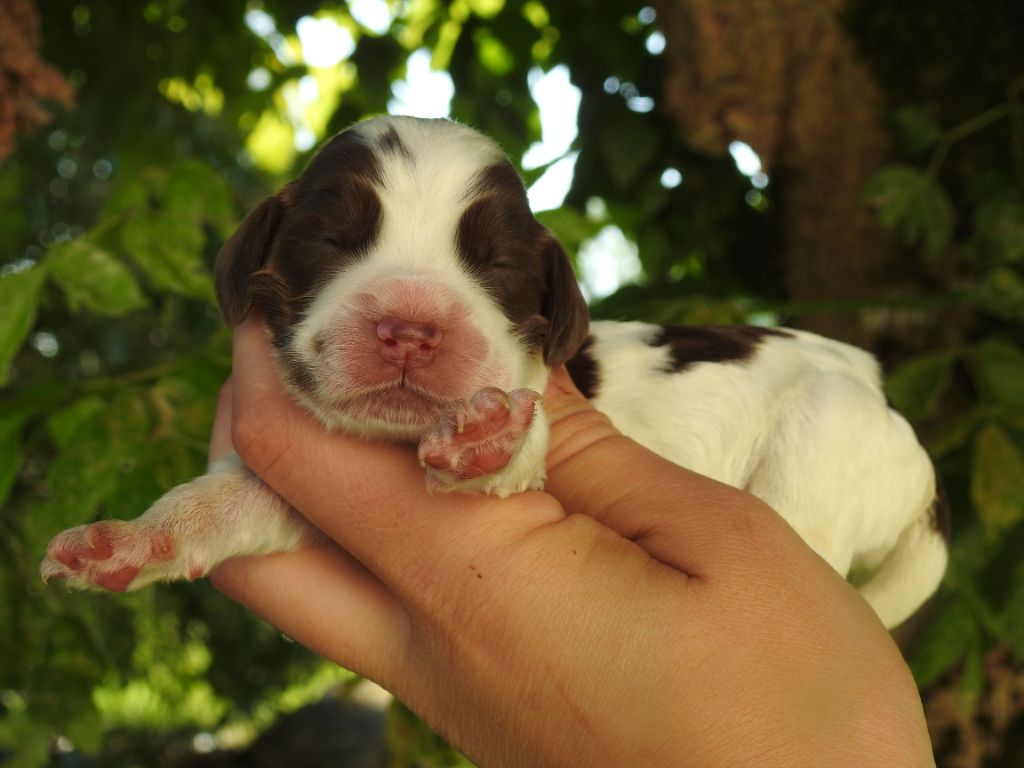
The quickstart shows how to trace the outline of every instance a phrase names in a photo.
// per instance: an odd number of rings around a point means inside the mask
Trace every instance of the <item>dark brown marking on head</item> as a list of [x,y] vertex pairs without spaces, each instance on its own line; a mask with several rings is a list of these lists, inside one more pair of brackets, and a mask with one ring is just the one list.
[[407,161],[413,161],[414,157],[407,147],[402,141],[398,132],[394,126],[390,126],[377,140],[377,145],[383,154],[388,155],[400,155]]
[[376,190],[382,183],[380,160],[366,140],[353,130],[338,135],[318,151],[300,177],[255,209],[219,253],[216,270],[218,296],[226,317],[234,324],[241,321],[252,305],[262,312],[279,350],[290,341],[291,330],[321,287],[342,268],[366,255],[379,235],[383,209]]
[[751,358],[766,337],[791,337],[786,330],[751,326],[665,326],[647,343],[653,347],[668,347],[669,361],[663,369],[665,373],[682,372],[697,363],[706,362],[722,363],[726,362],[741,363]]
[[565,364],[571,379],[585,398],[590,399],[596,396],[600,387],[600,380],[601,376],[600,367],[593,353],[592,347],[594,340],[594,336],[588,336],[575,354]]
[[951,511],[946,492],[940,475],[935,471],[936,495],[929,509],[929,517],[933,530],[939,533],[947,544],[950,542],[952,529]]
[[382,177],[380,160],[364,136],[359,133],[357,125],[334,136],[317,151],[297,181],[297,191],[301,192],[304,187],[329,185],[341,173],[350,176],[360,178],[374,185],[382,185]]
[[464,196],[467,201],[493,194],[505,197],[511,203],[522,206],[529,210],[529,205],[525,187],[517,170],[507,159],[492,164],[479,171],[473,179]]
[[469,271],[481,280],[529,346],[541,349],[549,367],[563,363],[577,350],[587,334],[589,320],[586,307],[567,256],[552,234],[535,219],[530,209],[523,183],[511,163],[503,161],[481,169],[469,186],[463,199],[471,200],[463,212],[457,228],[456,243],[460,258]]

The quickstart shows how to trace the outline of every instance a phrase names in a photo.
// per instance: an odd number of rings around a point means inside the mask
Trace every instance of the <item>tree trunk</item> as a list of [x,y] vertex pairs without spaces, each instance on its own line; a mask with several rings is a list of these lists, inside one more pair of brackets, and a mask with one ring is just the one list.
[[[706,152],[722,154],[733,139],[747,143],[758,153],[772,181],[767,191],[780,212],[782,225],[784,284],[794,302],[862,299],[874,295],[899,271],[894,247],[879,230],[870,211],[860,201],[864,184],[886,155],[887,140],[879,119],[880,94],[866,68],[859,62],[837,19],[843,0],[663,0],[659,11],[666,37],[667,105],[688,144]],[[866,327],[845,315],[816,311],[796,318],[800,324],[819,332],[860,343],[871,343]]]

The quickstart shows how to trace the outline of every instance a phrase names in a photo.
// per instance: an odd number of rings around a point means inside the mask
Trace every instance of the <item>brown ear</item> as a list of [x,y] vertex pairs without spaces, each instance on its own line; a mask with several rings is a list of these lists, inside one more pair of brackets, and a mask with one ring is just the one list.
[[554,237],[548,234],[549,242],[545,245],[544,258],[547,281],[543,312],[548,322],[544,346],[544,361],[550,367],[561,365],[574,355],[586,338],[589,330],[589,313],[568,257],[564,250]]
[[225,242],[217,256],[214,269],[216,295],[223,315],[231,325],[236,325],[244,319],[250,309],[252,298],[250,279],[252,275],[263,267],[269,253],[270,246],[285,209],[285,205],[280,196],[275,195],[269,198],[250,211],[233,235]]

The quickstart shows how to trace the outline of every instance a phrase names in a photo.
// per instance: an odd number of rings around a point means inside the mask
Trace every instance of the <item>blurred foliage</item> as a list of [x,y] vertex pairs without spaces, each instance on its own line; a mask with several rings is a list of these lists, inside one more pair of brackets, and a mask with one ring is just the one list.
[[[755,190],[729,159],[696,154],[658,107],[666,81],[654,9],[621,0],[385,0],[392,17],[384,33],[362,25],[343,2],[151,0],[134,4],[50,0],[39,2],[45,58],[76,87],[76,106],[43,132],[21,137],[17,151],[0,166],[0,644],[0,765],[188,766],[197,734],[208,732],[223,746],[242,745],[273,720],[349,680],[203,584],[165,586],[126,596],[68,594],[40,584],[36,567],[50,535],[67,526],[102,517],[134,517],[169,487],[202,471],[216,393],[229,369],[229,337],[211,300],[209,265],[243,211],[300,168],[316,140],[386,107],[413,51],[424,50],[455,82],[452,116],[493,135],[516,160],[541,136],[539,114],[528,87],[531,71],[566,64],[581,95],[575,178],[564,206],[540,216],[574,252],[612,224],[638,246],[642,277],[592,305],[594,316],[678,322],[799,322],[803,311],[841,312],[852,322],[919,328],[897,350],[880,350],[893,365],[889,395],[912,419],[941,469],[953,501],[955,538],[949,574],[911,652],[912,667],[923,687],[954,679],[968,708],[984,694],[983,660],[992,647],[1006,647],[1024,661],[1024,375],[1024,77],[1019,60],[1024,6],[989,0],[969,6],[945,0],[922,10],[871,0],[851,1],[844,17],[849,33],[887,91],[892,164],[879,168],[862,197],[901,242],[920,294],[893,299],[882,284],[876,302],[808,307],[788,302],[776,265],[786,258],[771,186]],[[466,762],[399,708],[391,722],[394,765],[462,766]],[[307,66],[295,28],[307,13],[332,18],[352,37],[352,53],[333,68]],[[320,99],[302,108],[295,95],[306,76],[316,83]],[[680,171],[681,185],[662,184],[666,168]]]
[[[1024,69],[1012,52],[1024,37],[1024,9],[1015,4],[985,2],[968,7],[947,1],[932,5],[925,17],[862,0],[848,7],[848,28],[891,98],[890,122],[894,144],[894,164],[879,169],[864,191],[865,201],[877,209],[879,221],[898,235],[922,276],[922,283],[953,298],[929,323],[946,327],[944,341],[907,359],[889,377],[889,396],[910,416],[940,468],[953,500],[954,536],[948,575],[909,660],[918,682],[927,689],[945,684],[958,687],[960,708],[986,712],[987,670],[1005,650],[1024,662],[1024,414]],[[985,64],[967,76],[961,64],[984,49]],[[956,736],[963,743],[976,741],[968,723]],[[1022,754],[1006,754],[998,765],[1018,765]],[[1020,711],[1012,728],[1024,727]],[[995,733],[997,742],[1012,732]]]

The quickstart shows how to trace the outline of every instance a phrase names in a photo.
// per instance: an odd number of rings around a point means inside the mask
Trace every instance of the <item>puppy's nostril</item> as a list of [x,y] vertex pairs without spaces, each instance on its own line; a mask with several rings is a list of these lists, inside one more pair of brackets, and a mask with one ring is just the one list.
[[432,352],[440,345],[442,334],[434,323],[413,321],[388,316],[379,320],[376,329],[378,339],[385,345],[389,347],[399,346],[424,352]]

